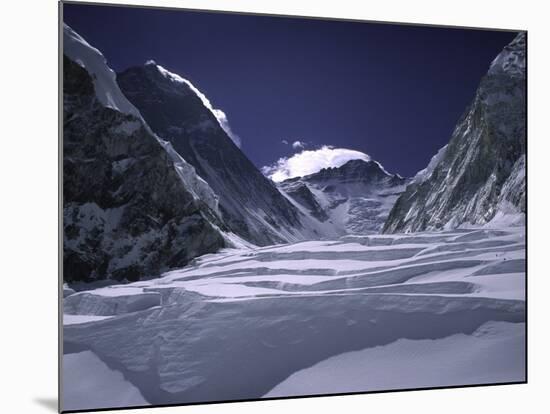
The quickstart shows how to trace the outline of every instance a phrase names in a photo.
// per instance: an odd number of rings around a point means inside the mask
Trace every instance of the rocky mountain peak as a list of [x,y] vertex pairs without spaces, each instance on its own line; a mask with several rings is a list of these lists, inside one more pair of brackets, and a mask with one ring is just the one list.
[[493,75],[501,73],[505,73],[509,76],[524,78],[526,74],[525,72],[526,68],[526,48],[527,36],[525,32],[520,32],[511,43],[507,45],[499,55],[495,58],[490,67],[488,74]]
[[301,223],[301,214],[254,165],[237,146],[234,137],[232,138],[225,114],[220,110],[213,108],[208,98],[195,87],[189,81],[153,62],[149,62],[145,65],[128,69],[118,75],[118,82],[125,95],[139,110],[154,132],[160,137],[170,142],[176,152],[193,165],[197,172],[213,189],[219,197],[219,205],[223,220],[231,231],[253,244],[262,245],[292,241],[314,237]]
[[343,183],[351,183],[351,182],[368,184],[369,183],[378,183],[385,181],[397,185],[405,183],[407,180],[397,174],[391,174],[378,162],[373,160],[353,159],[338,167],[334,167],[324,168],[318,172],[301,178],[302,181],[313,182],[325,182],[337,180]]
[[520,33],[494,60],[487,74],[481,81],[472,102],[456,126],[449,143],[434,156],[427,168],[418,173],[406,190],[396,202],[384,226],[384,232],[411,232],[452,228],[463,225],[484,225],[496,218],[500,219],[506,214],[509,220],[520,220],[525,212],[525,191],[524,168],[526,141],[526,107],[525,72],[526,38],[525,33]]
[[217,210],[217,198],[206,182],[196,175],[194,168],[175,153],[170,145],[153,134],[135,107],[129,103],[118,87],[113,71],[108,67],[103,56],[67,26],[64,38],[65,50],[63,72],[63,275],[66,282],[84,281],[89,282],[105,279],[134,280],[156,276],[169,269],[186,265],[194,257],[213,252],[227,245],[222,223]]

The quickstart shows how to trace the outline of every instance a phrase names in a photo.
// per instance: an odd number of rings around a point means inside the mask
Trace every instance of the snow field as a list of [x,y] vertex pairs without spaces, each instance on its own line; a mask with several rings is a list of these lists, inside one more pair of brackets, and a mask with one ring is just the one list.
[[[130,390],[135,387],[148,403],[159,404],[258,398],[265,396],[345,392],[524,380],[525,262],[524,227],[500,229],[466,229],[436,233],[362,236],[347,236],[337,240],[306,242],[262,248],[228,249],[196,259],[192,265],[165,274],[160,278],[70,294],[65,299],[64,358],[89,351],[112,371],[122,374]],[[79,383],[65,387],[67,409],[85,408],[73,396],[78,394]],[[105,401],[99,394],[95,405],[106,408],[119,406],[117,401]]]

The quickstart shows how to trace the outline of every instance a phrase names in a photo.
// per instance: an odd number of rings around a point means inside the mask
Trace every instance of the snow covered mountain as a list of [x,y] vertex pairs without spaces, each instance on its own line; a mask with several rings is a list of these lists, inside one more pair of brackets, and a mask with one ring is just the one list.
[[145,65],[128,69],[118,75],[118,82],[124,94],[140,111],[146,121],[156,134],[172,143],[175,150],[186,160],[195,167],[197,172],[212,188],[219,197],[219,204],[224,223],[234,232],[246,240],[257,245],[263,245],[300,240],[315,237],[314,233],[302,223],[302,215],[249,160],[231,138],[231,134],[223,112],[214,109],[206,97],[187,80],[167,70],[153,61],[148,61]]
[[228,245],[220,216],[217,197],[208,184],[195,173],[194,168],[173,151],[170,144],[158,138],[143,121],[139,112],[123,95],[116,82],[115,74],[107,65],[104,56],[69,27],[64,24],[63,103],[63,179],[64,280],[68,282],[106,279],[133,280],[156,275],[170,268],[184,266],[193,258]]
[[436,154],[426,169],[419,172],[395,204],[384,226],[384,232],[410,232],[455,227],[461,225],[485,224],[493,220],[521,221],[526,210],[525,203],[526,94],[525,83],[526,34],[521,32],[493,61],[487,74],[482,80],[473,101],[456,127],[449,143]]
[[[495,60],[448,145],[435,155],[429,165],[410,180],[391,173],[363,152],[325,147],[322,157],[300,169],[281,159],[274,165],[281,168],[277,184],[262,175],[239,149],[239,139],[230,128],[224,114],[188,81],[154,63],[127,70],[117,77],[100,52],[64,25],[63,110],[63,184],[64,270],[61,410],[84,410],[418,388],[525,382],[526,242],[524,226],[510,226],[509,216],[521,216],[525,210],[525,36],[520,34]],[[463,223],[474,223],[472,228],[452,228]],[[113,278],[108,283],[81,283]],[[347,158],[328,157],[329,151]]]
[[340,235],[347,234],[362,234],[375,233],[380,231],[391,209],[397,198],[405,189],[407,180],[395,174],[388,173],[377,161],[356,159],[349,161],[340,167],[330,168],[325,168],[318,172],[304,177],[294,178],[280,182],[278,186],[287,196],[304,214],[308,214],[321,223],[325,227],[321,231],[326,234],[330,232]]

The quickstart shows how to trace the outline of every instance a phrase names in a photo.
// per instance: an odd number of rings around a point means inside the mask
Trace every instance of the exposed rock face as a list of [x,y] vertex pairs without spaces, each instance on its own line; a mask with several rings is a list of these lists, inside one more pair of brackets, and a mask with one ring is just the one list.
[[384,226],[384,232],[410,232],[439,229],[467,224],[484,224],[499,216],[509,214],[520,215],[525,212],[525,153],[526,143],[525,66],[526,38],[525,33],[520,33],[494,60],[487,74],[482,80],[473,101],[459,122],[448,145],[435,156],[429,166],[418,174],[397,201]]
[[304,207],[311,216],[321,222],[328,221],[329,217],[327,213],[319,203],[317,199],[308,186],[299,178],[293,178],[285,181],[279,184],[279,188],[289,196],[297,203]]
[[302,225],[300,212],[282,196],[272,182],[262,175],[230,138],[223,127],[205,96],[188,81],[149,60],[144,66],[131,68],[118,75],[118,82],[124,94],[139,110],[148,124],[158,136],[171,142],[175,150],[187,161],[195,167],[197,172],[212,188],[220,198],[220,207],[224,223],[235,233],[248,241],[258,245],[263,245],[303,239],[313,235]]
[[[119,91],[101,54],[65,25],[65,49],[73,59],[64,56],[63,79],[63,180],[64,280],[68,282],[105,279],[132,280],[154,276],[170,268],[183,266],[196,256],[215,251],[225,246],[214,193],[203,180],[196,176],[192,167],[176,156],[168,145],[157,138],[142,120],[139,114]],[[106,101],[101,98],[117,96],[119,101]],[[96,61],[88,60],[95,55]]]
[[405,188],[407,180],[397,175],[388,173],[377,161],[366,161],[357,159],[349,161],[340,167],[323,169],[317,173],[303,177],[286,180],[279,184],[279,188],[304,209],[312,216],[334,230],[335,234],[366,234],[380,231],[394,202]]

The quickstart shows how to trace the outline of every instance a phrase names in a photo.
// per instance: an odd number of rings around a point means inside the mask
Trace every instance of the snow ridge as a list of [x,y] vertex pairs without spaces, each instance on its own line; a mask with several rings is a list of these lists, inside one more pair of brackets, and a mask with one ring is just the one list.
[[447,149],[447,145],[443,146],[431,159],[427,167],[417,173],[414,177],[412,181],[416,183],[421,183],[429,179],[432,175],[435,169],[439,164],[444,157],[446,149]]
[[[125,124],[125,130],[117,131],[129,135],[136,131],[138,127],[144,127],[163,147],[170,156],[183,183],[192,193],[196,200],[200,200],[206,204],[215,212],[219,214],[218,203],[218,197],[210,187],[207,182],[197,175],[193,166],[188,163],[175,151],[170,144],[157,136],[146,123],[138,109],[130,103],[118,86],[115,72],[109,67],[103,54],[91,45],[64,22],[64,31],[63,50],[65,55],[85,69],[93,79],[96,95],[99,101],[106,107],[137,117],[140,122],[131,121]],[[188,82],[177,76],[166,71],[165,76],[171,76],[180,81]],[[199,97],[208,101],[198,90],[194,89]],[[194,88],[189,82],[190,87]]]
[[107,66],[106,59],[100,51],[92,46],[64,22],[63,39],[63,53],[86,70],[92,77],[94,84],[96,95],[100,102],[106,107],[111,108],[126,114],[131,114],[141,119],[139,112],[126,98],[117,85],[115,72]]
[[[71,172],[64,175],[64,281],[94,281],[102,279],[132,280],[154,276],[170,268],[184,265],[197,256],[230,245],[229,240],[223,233],[217,196],[208,184],[196,174],[195,169],[173,150],[170,144],[154,134],[139,112],[126,98],[120,89],[114,73],[108,66],[102,54],[90,45],[69,27],[64,25],[64,141],[64,169]],[[160,240],[163,244],[162,250],[158,248]],[[71,122],[77,116],[79,122]]]
[[210,101],[203,92],[202,92],[188,80],[175,73],[169,71],[160,65],[158,65],[154,60],[150,60],[145,63],[146,66],[155,66],[160,73],[166,78],[174,82],[185,84],[199,97],[203,104],[215,117],[221,127],[239,148],[241,145],[241,140],[239,136],[233,132],[230,126],[225,112],[220,109],[214,108]]
[[[476,229],[430,233],[359,236],[249,249],[231,249],[199,258],[190,266],[166,273],[162,278],[76,293],[65,297],[65,313],[110,316],[103,319],[69,317],[64,328],[66,359],[89,349],[112,370],[117,369],[150,404],[184,403],[238,399],[253,399],[271,395],[291,395],[304,390],[290,376],[295,373],[302,378],[301,384],[314,384],[306,393],[365,391],[423,386],[475,384],[525,380],[524,349],[519,346],[525,338],[525,229]],[[351,351],[362,352],[358,366],[383,374],[352,378],[344,376],[339,383],[322,384],[322,379],[335,373],[331,358],[348,358]],[[488,374],[485,362],[492,350],[504,357],[490,362],[498,371]],[[393,368],[391,377],[383,373],[389,363]],[[417,354],[425,346],[437,352]],[[96,408],[105,403],[97,392]],[[481,364],[465,364],[465,360],[485,361]],[[73,390],[70,386],[66,390],[69,401]],[[113,374],[105,372],[106,383]],[[131,303],[141,307],[127,307]]]
[[194,167],[198,175],[207,182],[219,198],[219,208],[222,213],[222,221],[230,231],[241,238],[256,245],[263,245],[300,240],[317,237],[314,231],[301,222],[302,216],[296,208],[283,197],[273,183],[265,177],[233,142],[217,121],[211,111],[183,78],[159,68],[157,64],[149,61],[147,65],[130,68],[118,75],[118,81],[122,90],[131,102],[138,107],[144,118],[158,136],[172,144],[175,151]]

